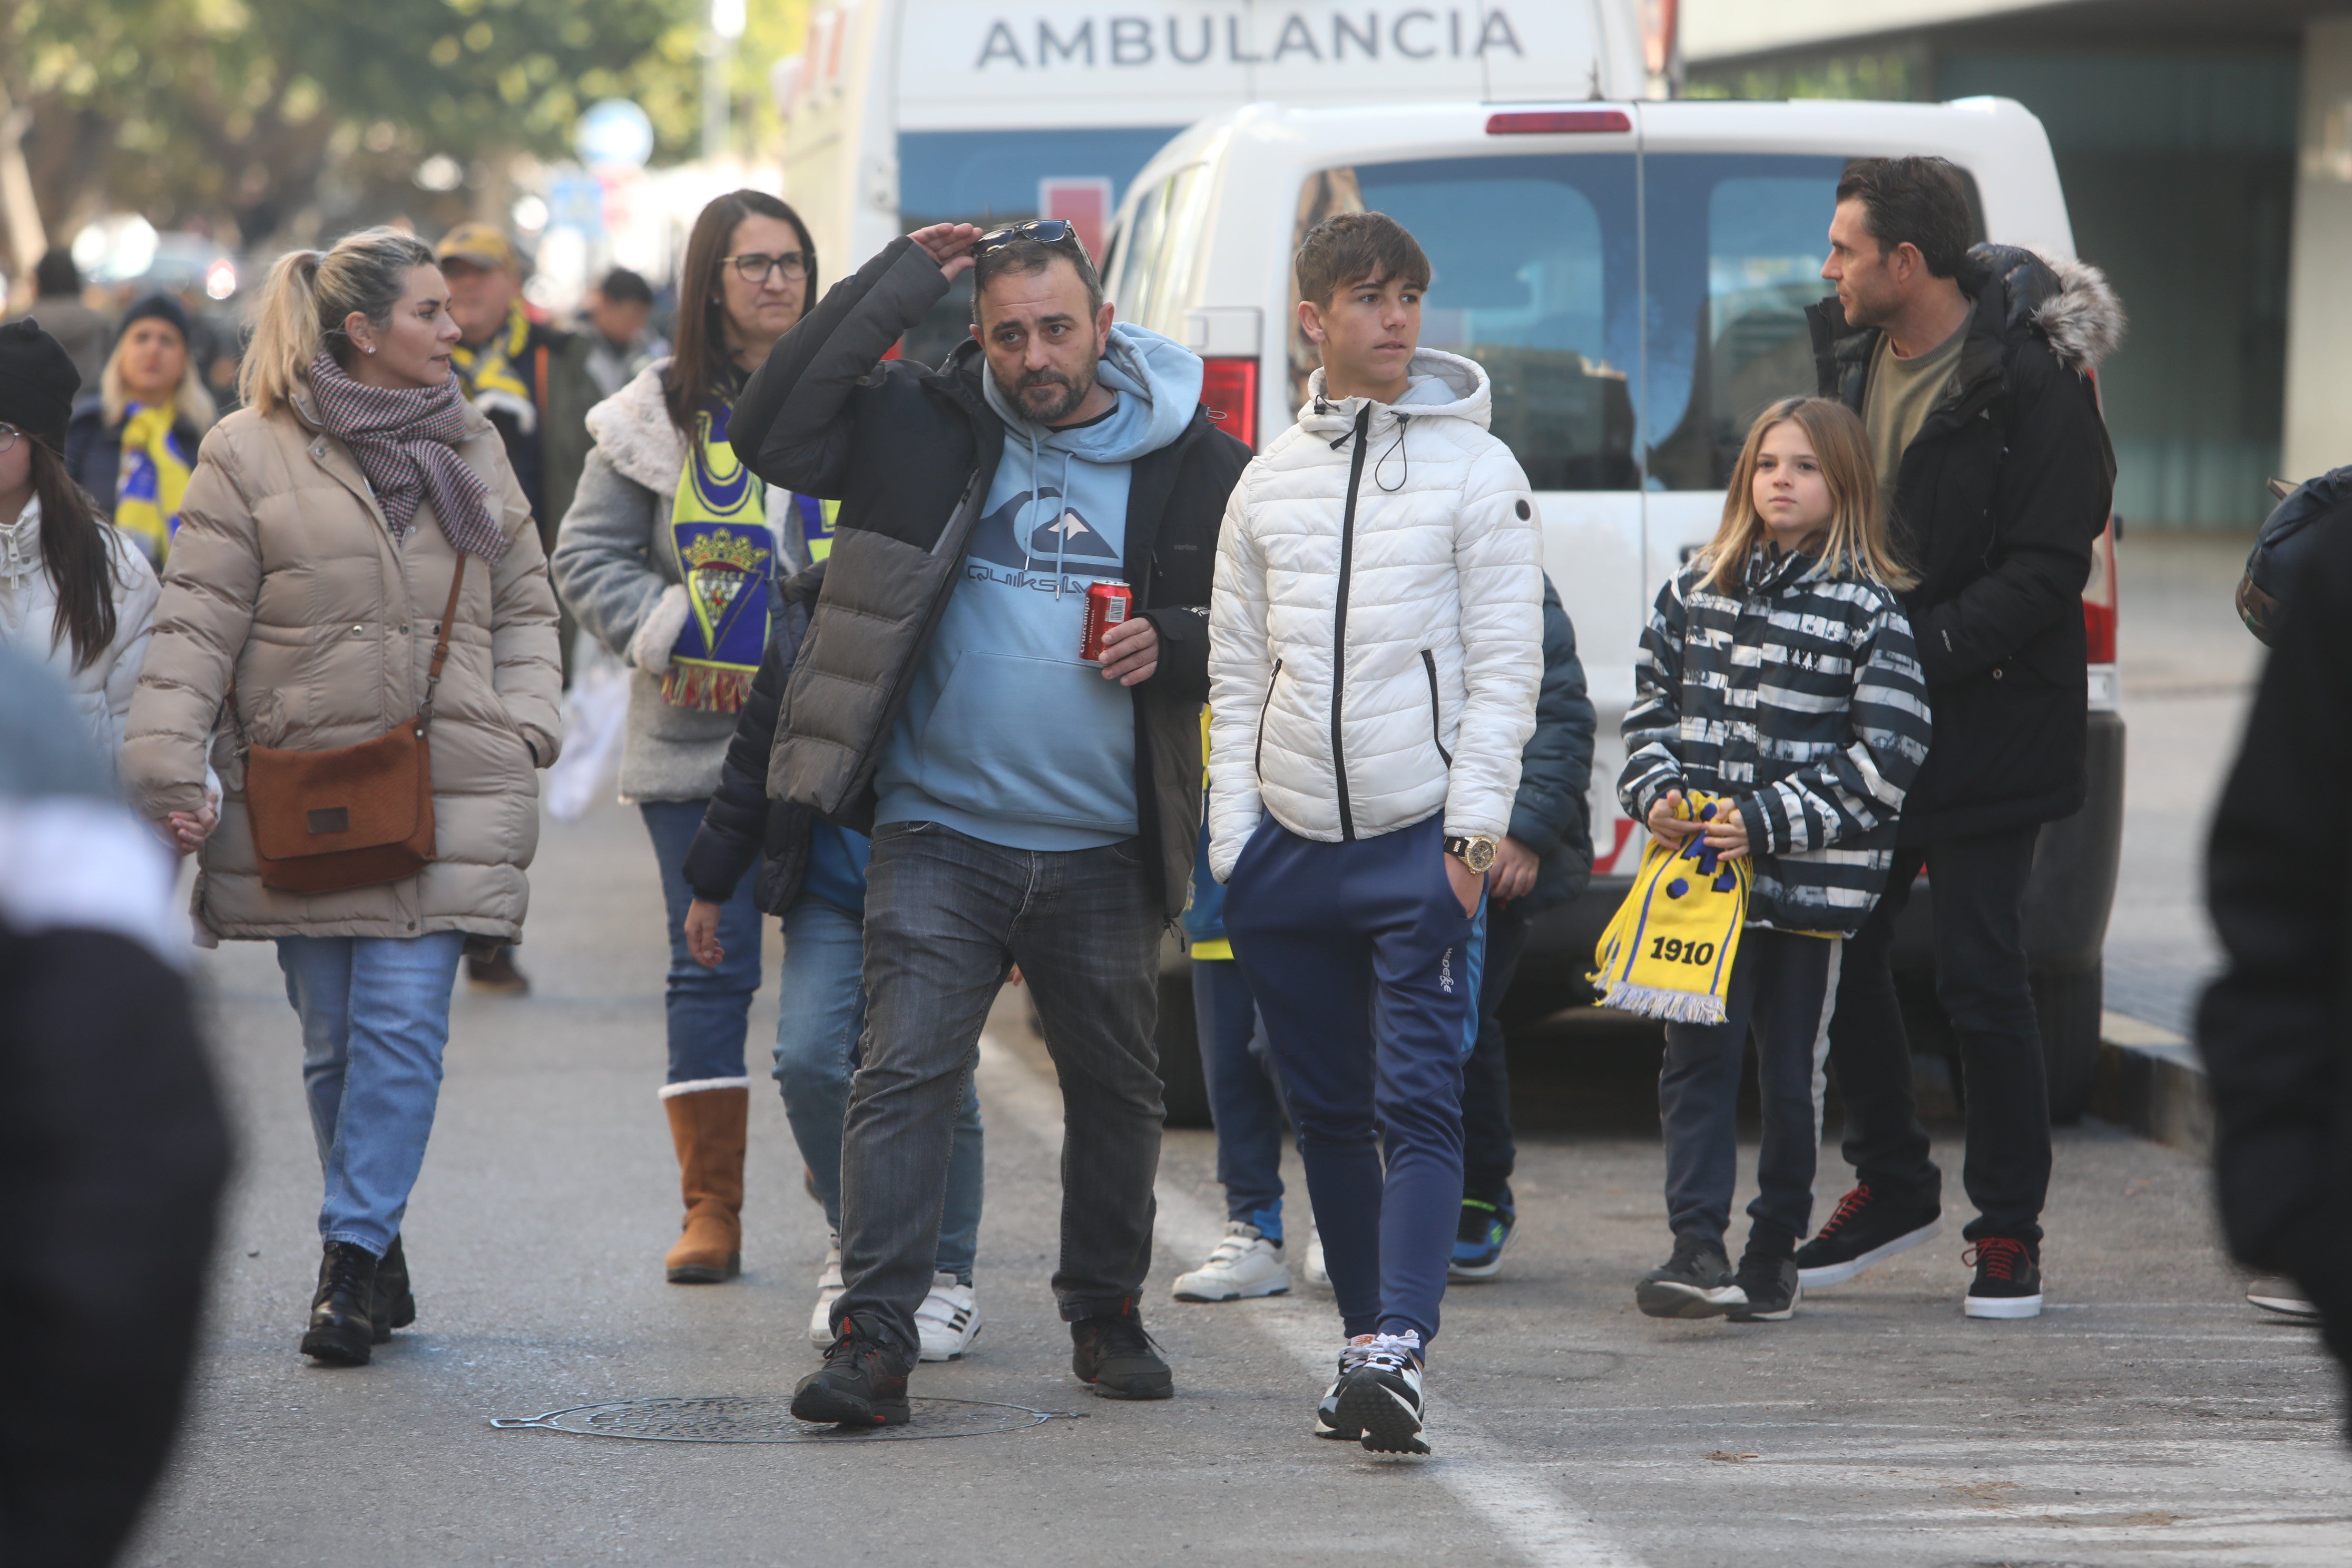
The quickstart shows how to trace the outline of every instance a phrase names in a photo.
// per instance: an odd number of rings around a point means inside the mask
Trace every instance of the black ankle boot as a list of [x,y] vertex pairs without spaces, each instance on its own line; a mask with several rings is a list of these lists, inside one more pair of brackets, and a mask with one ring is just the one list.
[[375,1339],[373,1310],[379,1268],[377,1258],[360,1246],[343,1242],[325,1243],[321,1266],[308,1329],[299,1345],[302,1353],[327,1365],[366,1365]]
[[401,1238],[396,1236],[378,1265],[372,1313],[373,1327],[373,1343],[388,1342],[393,1330],[412,1325],[416,1318],[416,1309]]

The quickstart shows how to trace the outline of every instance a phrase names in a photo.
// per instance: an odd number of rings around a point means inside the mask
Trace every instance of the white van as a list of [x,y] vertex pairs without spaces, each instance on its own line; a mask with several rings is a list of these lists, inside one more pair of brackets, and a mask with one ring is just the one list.
[[[1819,277],[1840,172],[1855,156],[1939,153],[1972,177],[1981,237],[2071,256],[2072,231],[2049,144],[2037,119],[2009,100],[1974,100],[1942,105],[1848,102],[1594,101],[1325,108],[1255,104],[1204,120],[1171,142],[1138,175],[1115,220],[1104,272],[1120,316],[1185,341],[1209,362],[1207,401],[1233,434],[1259,447],[1293,423],[1314,358],[1296,327],[1290,258],[1307,228],[1338,210],[1383,210],[1412,230],[1434,266],[1422,341],[1478,360],[1494,380],[1493,431],[1511,446],[1539,495],[1547,568],[1570,615],[1601,720],[1591,796],[1596,878],[1583,900],[1538,922],[1512,998],[1515,1011],[1538,1013],[1581,999],[1594,937],[1639,861],[1644,835],[1615,805],[1619,721],[1632,698],[1636,637],[1660,585],[1717,529],[1727,478],[1752,418],[1771,398],[1816,389],[1806,307],[1830,291]],[[2121,828],[2122,726],[2116,707],[2112,526],[2084,601],[2091,651],[2090,805],[2043,833],[2029,901],[2028,941],[2050,1062],[2053,1111],[2071,1119],[2087,1104],[2100,1019],[2101,959]],[[1927,900],[1914,899],[1897,955],[1914,971],[1927,963]]]
[[[1475,101],[1561,94],[1636,96],[1644,80],[1638,0],[1444,0],[1370,7],[1344,0],[834,0],[813,12],[803,52],[778,67],[777,97],[786,121],[782,191],[809,225],[827,279],[844,276],[902,232],[939,220],[995,224],[1037,216],[1071,219],[1096,255],[1118,200],[1160,146],[1202,116],[1267,99],[1305,105],[1381,99]],[[964,335],[969,294],[961,287],[906,342],[912,357],[933,363]]]

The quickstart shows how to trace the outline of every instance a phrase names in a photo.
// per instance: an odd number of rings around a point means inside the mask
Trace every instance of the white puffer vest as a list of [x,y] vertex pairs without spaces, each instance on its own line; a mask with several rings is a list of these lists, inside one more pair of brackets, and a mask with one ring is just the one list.
[[1264,811],[1297,836],[1326,843],[1373,837],[1414,824],[1442,808],[1448,835],[1505,834],[1542,675],[1540,529],[1525,474],[1504,444],[1487,432],[1491,386],[1482,367],[1459,356],[1422,349],[1411,363],[1411,391],[1394,406],[1359,397],[1328,403],[1318,369],[1298,422],[1249,465],[1228,501],[1211,612],[1211,870],[1223,882]]

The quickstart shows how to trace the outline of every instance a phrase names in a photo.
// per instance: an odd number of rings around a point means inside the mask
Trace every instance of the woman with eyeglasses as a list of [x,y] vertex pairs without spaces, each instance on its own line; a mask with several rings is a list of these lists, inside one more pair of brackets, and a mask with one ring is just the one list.
[[124,721],[148,644],[160,590],[154,571],[134,544],[96,515],[66,467],[63,452],[78,374],[63,346],[28,318],[0,328],[0,642],[57,670],[110,763],[119,761]]
[[215,418],[215,404],[196,368],[190,318],[178,299],[158,292],[135,302],[127,312],[96,393],[76,405],[64,449],[68,471],[94,502],[162,570],[202,437]]
[[816,504],[765,486],[739,462],[727,442],[730,410],[748,374],[800,317],[817,283],[814,250],[805,226],[788,205],[767,194],[741,189],[713,200],[698,216],[688,241],[679,284],[675,349],[589,413],[593,447],[551,561],[558,590],[581,623],[633,672],[618,787],[641,810],[661,872],[670,953],[667,989],[667,1077],[660,1093],[680,1167],[685,1212],[680,1236],[665,1258],[671,1283],[717,1283],[738,1275],[750,1082],[744,1059],[751,1003],[761,981],[761,911],[749,881],[726,902],[719,929],[728,957],[714,968],[695,963],[683,932],[690,900],[683,867],[765,648],[782,580],[828,552],[830,516]]

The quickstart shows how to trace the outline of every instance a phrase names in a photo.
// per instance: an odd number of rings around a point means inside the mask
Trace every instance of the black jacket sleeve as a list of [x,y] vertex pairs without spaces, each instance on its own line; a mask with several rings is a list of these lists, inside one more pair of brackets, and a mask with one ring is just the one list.
[[1591,865],[1589,791],[1597,720],[1576,647],[1574,629],[1554,586],[1546,575],[1543,608],[1545,668],[1537,703],[1535,729],[1523,752],[1520,781],[1513,805],[1507,833],[1547,861],[1565,852]]
[[1996,526],[1991,569],[1956,595],[1916,618],[1915,637],[1923,669],[1931,687],[1965,679],[1997,666],[2064,616],[2078,614],[2096,539],[2105,525],[2112,500],[2113,461],[2090,377],[2061,366],[2037,337],[2017,347],[2011,366],[2008,450],[1992,503]]
[[766,790],[767,772],[792,660],[790,640],[780,629],[771,637],[729,745],[720,777],[682,867],[683,879],[697,898],[721,903],[732,897],[742,876],[753,868],[765,842],[771,804]]
[[763,479],[803,494],[840,500],[853,435],[845,415],[857,386],[870,376],[889,349],[949,289],[937,262],[904,236],[878,252],[856,273],[836,284],[774,347],[746,384],[730,414],[730,442],[740,459]]
[[2347,1018],[2347,938],[2352,938],[2352,845],[2336,829],[2352,777],[2352,646],[2341,630],[2352,613],[2352,532],[2337,532],[2294,586],[2285,634],[2271,657],[2209,840],[2208,901],[2228,964],[2203,997],[2197,1026],[2217,1115],[2215,1164],[2221,1218],[2231,1250],[2247,1263],[2295,1277],[2324,1309],[2352,1312],[2352,1262],[2342,1244],[2343,1205],[2352,1195],[2352,1018]]
[[228,1144],[184,979],[142,945],[109,931],[58,928],[24,935],[0,927],[0,1561],[27,1566],[110,1563],[167,1458],[192,1361]]

